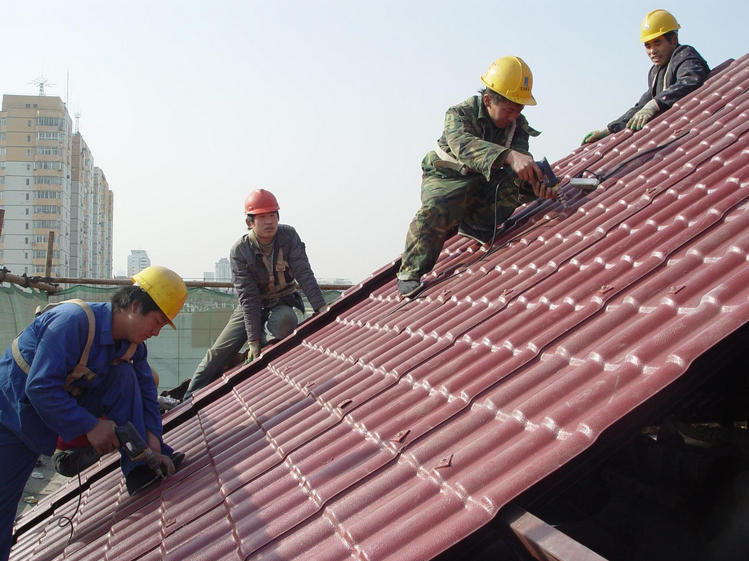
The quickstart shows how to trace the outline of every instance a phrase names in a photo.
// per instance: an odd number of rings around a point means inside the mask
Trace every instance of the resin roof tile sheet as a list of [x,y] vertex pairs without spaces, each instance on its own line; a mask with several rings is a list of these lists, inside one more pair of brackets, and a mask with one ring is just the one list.
[[[348,292],[329,312],[336,320],[312,328],[288,351],[233,373],[194,399],[195,415],[184,415],[166,439],[188,457],[178,473],[141,495],[129,498],[117,470],[91,481],[83,493],[77,514],[75,497],[57,503],[51,518],[29,517],[33,524],[20,535],[12,559],[104,559],[423,560],[432,558],[491,520],[500,508],[593,445],[603,430],[679,378],[696,358],[749,321],[749,58],[743,57],[712,77],[704,86],[636,134],[626,131],[575,151],[555,165],[566,201],[536,202],[516,213],[517,226],[498,236],[490,253],[462,237],[449,240],[422,296],[406,304],[397,294],[393,277],[397,262],[381,269],[370,283]],[[565,187],[568,179],[584,171],[610,175],[593,193]],[[73,516],[73,540],[57,522],[60,515]],[[225,394],[212,401],[207,398],[217,387]]]

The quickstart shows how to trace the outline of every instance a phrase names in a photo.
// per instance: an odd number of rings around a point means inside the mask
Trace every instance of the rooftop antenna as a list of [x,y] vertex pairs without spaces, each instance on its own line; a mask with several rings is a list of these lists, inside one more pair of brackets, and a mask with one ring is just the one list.
[[39,77],[28,83],[33,84],[38,86],[39,90],[38,96],[45,96],[45,86],[53,86],[57,84],[50,83],[42,74]]
[[78,134],[79,134],[79,127],[81,114],[79,111],[75,113],[76,122],[75,129],[75,133]]

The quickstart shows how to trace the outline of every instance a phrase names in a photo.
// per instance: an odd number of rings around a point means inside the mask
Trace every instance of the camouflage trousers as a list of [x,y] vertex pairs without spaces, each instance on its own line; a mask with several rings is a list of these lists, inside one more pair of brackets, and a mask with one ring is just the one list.
[[491,231],[495,225],[495,190],[498,184],[496,208],[496,225],[500,224],[510,217],[516,208],[537,198],[529,184],[509,175],[504,169],[494,171],[489,182],[482,174],[472,173],[465,176],[447,168],[434,168],[432,164],[438,158],[434,152],[429,152],[422,162],[421,206],[411,223],[408,231],[398,279],[404,280],[417,279],[432,270],[437,261],[449,230],[462,222],[475,229]]

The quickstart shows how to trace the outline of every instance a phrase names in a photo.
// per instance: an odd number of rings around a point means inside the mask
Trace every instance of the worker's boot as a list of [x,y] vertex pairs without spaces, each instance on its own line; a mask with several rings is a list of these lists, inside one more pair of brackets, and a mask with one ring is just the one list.
[[[131,470],[125,477],[127,490],[130,496],[136,495],[161,479],[158,474],[146,465],[138,465]],[[170,457],[176,470],[185,458],[185,454],[180,452],[171,452]]]
[[398,279],[397,282],[397,287],[400,294],[406,298],[410,298],[414,296],[421,291],[424,285],[419,280],[415,279],[410,279],[406,280]]
[[487,245],[491,243],[495,233],[491,230],[482,230],[472,227],[464,221],[460,223],[458,235],[472,239],[483,245]]
[[56,471],[66,477],[73,477],[97,462],[101,456],[91,445],[86,447],[74,448],[60,451],[56,451],[52,458]]

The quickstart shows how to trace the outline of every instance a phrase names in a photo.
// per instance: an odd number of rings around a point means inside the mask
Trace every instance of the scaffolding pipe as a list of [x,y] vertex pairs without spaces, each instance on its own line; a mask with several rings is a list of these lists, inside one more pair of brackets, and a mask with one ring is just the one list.
[[22,286],[43,290],[50,293],[55,293],[62,290],[62,288],[42,281],[41,277],[29,277],[19,276],[11,273],[6,270],[0,270],[0,283],[5,282]]
[[[37,288],[52,293],[58,292],[64,290],[57,284],[89,285],[112,286],[131,286],[133,282],[129,279],[98,279],[82,278],[60,277],[27,277],[15,275],[9,272],[5,272],[4,276],[0,272],[0,282],[7,282],[27,287]],[[192,287],[209,288],[233,288],[232,282],[208,281],[198,281],[188,280],[184,282],[188,288]],[[324,291],[344,291],[354,285],[334,284],[329,285],[319,285],[319,288]]]

